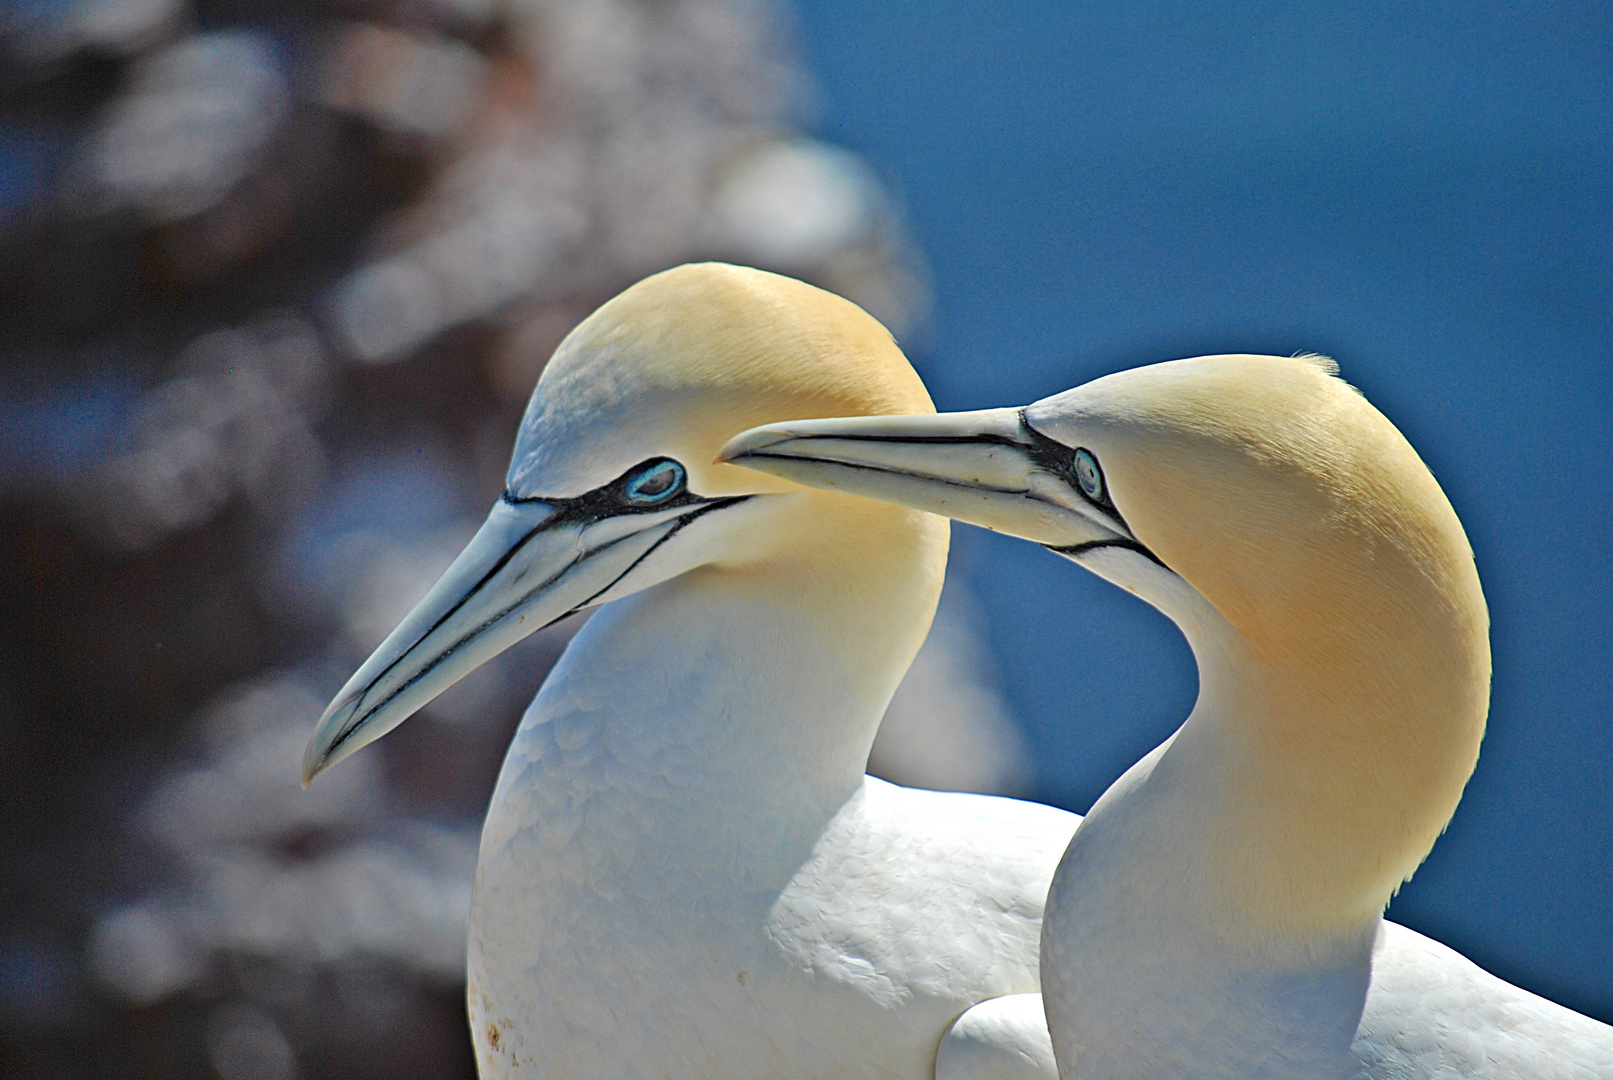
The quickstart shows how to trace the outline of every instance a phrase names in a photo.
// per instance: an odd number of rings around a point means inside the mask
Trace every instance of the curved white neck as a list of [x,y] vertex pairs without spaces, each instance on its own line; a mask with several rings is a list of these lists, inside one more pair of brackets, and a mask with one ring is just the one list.
[[[1192,1062],[1243,1062],[1247,1047],[1286,1046],[1305,1061],[1325,1061],[1330,1045],[1357,1020],[1366,989],[1372,942],[1391,891],[1417,865],[1450,812],[1473,763],[1484,714],[1462,687],[1472,673],[1456,664],[1440,679],[1438,647],[1428,657],[1332,656],[1336,669],[1282,665],[1257,650],[1183,579],[1130,552],[1109,549],[1082,557],[1083,564],[1153,603],[1176,621],[1195,651],[1201,690],[1193,714],[1173,736],[1117,780],[1084,818],[1055,880],[1044,925],[1043,971],[1050,1012],[1063,1018],[1061,1060],[1086,1060],[1076,1076],[1130,1076],[1138,1062],[1157,1063],[1162,1075],[1195,1074]],[[1418,634],[1436,641],[1439,628],[1418,627]],[[1315,656],[1314,642],[1294,652]]]
[[1253,644],[1184,579],[1130,552],[1112,549],[1083,557],[1089,567],[1144,597],[1171,617],[1187,637],[1199,667],[1200,693],[1194,711],[1150,768],[1147,778],[1124,781],[1100,803],[1137,799],[1139,785],[1152,791],[1141,803],[1162,816],[1135,858],[1194,886],[1188,911],[1231,939],[1311,951],[1336,935],[1349,936],[1370,923],[1423,858],[1452,813],[1476,759],[1488,706],[1488,645],[1483,614],[1446,602],[1438,588],[1419,593],[1420,582],[1363,580],[1355,584],[1358,601],[1372,621],[1340,613],[1290,621],[1286,639]]
[[847,644],[878,650],[882,642],[865,638],[845,623],[827,623],[812,612],[777,604],[746,590],[715,587],[696,572],[604,607],[577,636],[536,702],[533,718],[543,723],[576,709],[599,715],[608,726],[613,747],[623,758],[667,759],[664,782],[698,797],[735,805],[838,802],[862,776],[874,734],[901,670],[899,657],[890,657],[888,680],[874,677],[848,663]]
[[[611,791],[611,805],[643,824],[646,835],[638,842],[602,834],[589,840],[613,860],[645,856],[633,843],[675,845],[693,872],[705,861],[778,855],[788,869],[787,851],[809,841],[862,782],[870,747],[885,708],[929,627],[944,571],[947,533],[937,519],[867,503],[850,522],[817,506],[820,529],[844,528],[860,541],[801,534],[797,546],[731,568],[703,567],[602,608],[574,638],[529,711],[511,747],[489,814],[484,846],[506,844],[515,830],[532,827],[534,814],[572,814],[575,805],[555,803],[550,791]],[[772,874],[758,865],[746,873]]]

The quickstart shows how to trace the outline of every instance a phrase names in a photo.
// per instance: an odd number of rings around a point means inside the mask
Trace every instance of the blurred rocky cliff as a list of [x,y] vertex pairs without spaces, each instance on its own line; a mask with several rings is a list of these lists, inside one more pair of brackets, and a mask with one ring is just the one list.
[[[813,88],[790,54],[787,12],[748,0],[25,0],[0,12],[0,811],[0,1074],[9,1077],[448,1077],[472,1071],[462,1017],[463,924],[480,815],[511,730],[574,626],[538,633],[304,794],[296,782],[302,744],[324,702],[452,558],[499,490],[520,409],[555,343],[597,304],[650,271],[712,257],[786,272],[849,296],[911,344],[928,314],[923,271],[891,193],[858,157],[809,137]],[[999,700],[966,592],[950,587],[936,631],[892,708],[873,767],[898,781],[1010,791],[1023,773],[1016,733]]]

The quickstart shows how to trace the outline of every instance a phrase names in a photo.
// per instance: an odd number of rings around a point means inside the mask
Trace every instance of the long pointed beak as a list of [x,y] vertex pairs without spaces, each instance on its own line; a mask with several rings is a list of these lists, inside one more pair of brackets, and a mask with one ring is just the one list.
[[601,598],[663,540],[676,531],[688,508],[613,517],[575,517],[553,503],[500,499],[481,528],[429,592],[348,681],[322,715],[307,748],[303,764],[303,783],[393,728],[480,665],[542,627]]
[[1070,483],[1073,450],[1031,429],[1017,408],[960,413],[805,420],[765,425],[740,434],[723,447],[717,459],[807,484],[913,507],[1030,540],[1060,550],[1078,550],[1097,545],[1136,543],[1122,524],[1085,500]]

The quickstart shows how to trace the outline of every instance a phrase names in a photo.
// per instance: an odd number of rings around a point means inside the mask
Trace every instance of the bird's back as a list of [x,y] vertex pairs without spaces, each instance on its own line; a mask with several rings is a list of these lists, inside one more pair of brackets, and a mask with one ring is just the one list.
[[[783,889],[742,889],[743,867],[706,867],[705,874],[724,888],[696,896],[689,878],[661,896],[660,945],[644,936],[649,891],[548,890],[548,903],[529,907],[516,941],[488,920],[473,917],[471,1010],[484,1070],[524,1065],[536,1075],[931,1078],[940,1039],[958,1014],[985,998],[1035,991],[1043,902],[1056,864],[1079,818],[1060,810],[1016,800],[905,789],[870,777],[831,820]],[[582,829],[555,859],[599,857]]]
[[1039,990],[1038,955],[1044,901],[1054,869],[1080,818],[1050,807],[1012,799],[908,789],[869,778],[828,827],[813,852],[771,906],[765,928],[769,946],[788,974],[777,988],[783,1001],[812,988],[780,1030],[823,1051],[835,1044],[869,1053],[866,1059],[829,1062],[827,1076],[882,1075],[875,1059],[882,1059],[891,1076],[931,1077],[940,1038],[963,1010],[985,999]]
[[1425,1078],[1484,1078],[1488,1080],[1607,1080],[1613,1076],[1613,1028],[1500,980],[1445,946],[1394,923],[1384,922],[1374,949],[1372,979],[1361,1024],[1352,1051],[1360,1063],[1362,1080],[1421,1080]]

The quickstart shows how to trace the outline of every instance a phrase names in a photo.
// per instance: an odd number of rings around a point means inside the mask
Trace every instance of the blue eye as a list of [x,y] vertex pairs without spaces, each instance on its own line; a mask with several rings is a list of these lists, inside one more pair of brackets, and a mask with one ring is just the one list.
[[1108,503],[1103,473],[1094,455],[1084,448],[1077,448],[1074,458],[1074,471],[1076,479],[1083,493],[1091,500],[1101,503]]
[[685,478],[685,470],[677,461],[663,460],[648,466],[632,476],[624,483],[623,492],[628,501],[639,504],[651,505],[666,501],[682,490]]

